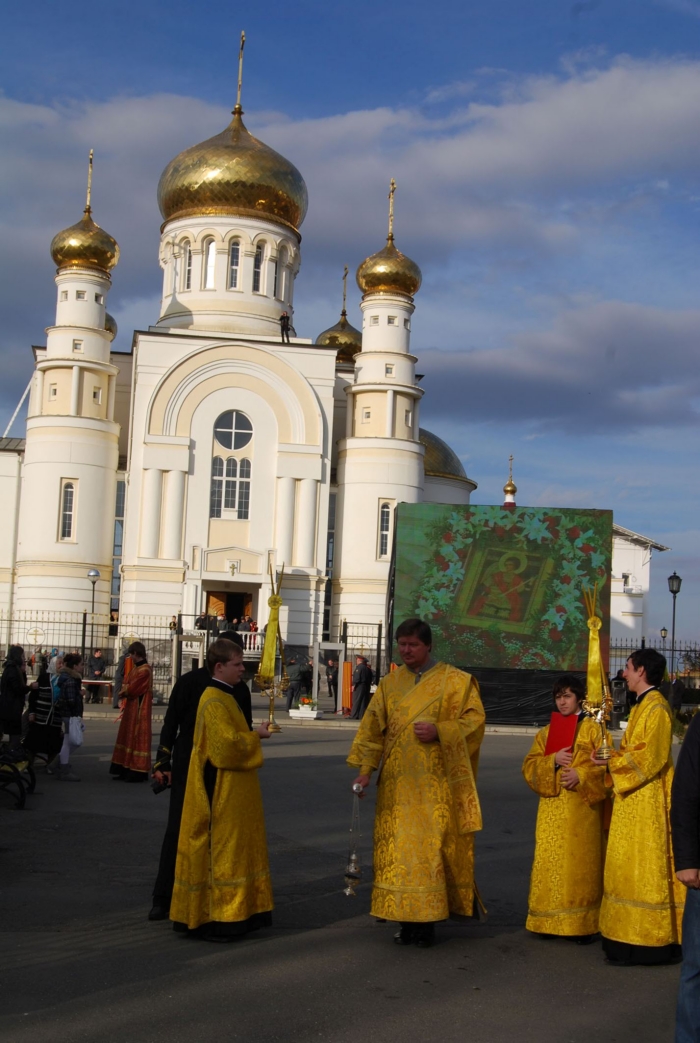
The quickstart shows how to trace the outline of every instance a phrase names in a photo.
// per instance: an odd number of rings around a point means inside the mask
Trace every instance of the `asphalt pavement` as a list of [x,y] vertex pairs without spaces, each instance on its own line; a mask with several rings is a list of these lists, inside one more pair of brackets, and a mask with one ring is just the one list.
[[373,794],[362,804],[362,882],[354,899],[342,894],[351,812],[350,771],[344,763],[353,735],[342,730],[290,727],[281,711],[282,733],[265,743],[266,763],[261,772],[275,900],[274,926],[239,943],[216,945],[175,936],[168,923],[149,923],[146,918],[167,811],[168,794],[154,796],[148,786],[114,783],[107,772],[117,727],[109,719],[86,723],[86,744],[73,759],[81,784],[61,783],[39,771],[37,793],[28,798],[26,812],[12,811],[9,795],[0,793],[0,1037],[13,1043],[189,1043],[240,1041],[247,1043],[405,1043],[412,1040],[479,1043],[593,1043],[671,1043],[679,968],[611,968],[604,964],[600,947],[532,937],[524,929],[537,800],[522,780],[520,766],[531,736],[486,735],[478,781],[486,826],[477,838],[477,881],[489,913],[485,921],[439,924],[438,944],[429,951],[392,945],[393,925],[376,923],[369,915]]

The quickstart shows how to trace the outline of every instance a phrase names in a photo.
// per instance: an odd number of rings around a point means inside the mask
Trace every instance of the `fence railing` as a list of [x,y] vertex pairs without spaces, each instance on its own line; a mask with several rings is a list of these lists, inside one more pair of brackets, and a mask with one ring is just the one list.
[[[681,641],[677,639],[672,649],[670,640],[644,641],[644,647],[653,648],[663,654],[667,661],[669,672],[672,666],[675,673],[683,680],[687,687],[700,687],[700,642]],[[619,670],[624,668],[627,659],[631,653],[640,647],[640,641],[634,642],[618,639],[610,642],[610,651],[609,672],[612,678]]]

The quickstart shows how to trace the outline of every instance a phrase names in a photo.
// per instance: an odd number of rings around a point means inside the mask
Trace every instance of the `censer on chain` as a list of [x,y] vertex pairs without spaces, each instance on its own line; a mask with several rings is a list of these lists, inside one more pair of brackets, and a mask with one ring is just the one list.
[[353,786],[353,808],[351,822],[349,848],[344,881],[346,886],[343,892],[347,897],[356,897],[356,889],[361,879],[361,868],[358,850],[360,837],[360,819],[359,804],[360,796],[363,792],[363,786],[356,782]]

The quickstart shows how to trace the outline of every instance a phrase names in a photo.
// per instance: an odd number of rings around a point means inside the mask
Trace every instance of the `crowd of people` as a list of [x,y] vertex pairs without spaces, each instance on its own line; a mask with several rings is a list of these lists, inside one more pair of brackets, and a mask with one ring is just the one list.
[[[552,722],[538,732],[522,766],[525,780],[539,798],[526,927],[542,939],[564,938],[585,946],[600,940],[605,960],[611,966],[682,964],[675,1043],[700,1042],[700,713],[690,724],[673,778],[673,712],[662,690],[667,664],[659,652],[643,648],[631,654],[623,671],[632,709],[619,749],[604,751],[600,726],[582,712],[586,689],[574,674],[562,675],[554,686]],[[206,665],[183,675],[175,685],[165,716],[155,763],[151,769],[151,674],[142,642],[129,647],[119,689],[123,710],[110,770],[116,780],[144,781],[152,775],[155,790],[170,788],[170,808],[148,919],[170,919],[176,932],[219,942],[233,941],[272,922],[273,896],[257,770],[263,764],[262,743],[271,737],[267,723],[253,726],[250,690],[243,680],[243,641],[240,631],[227,630],[208,646]],[[376,771],[378,778],[371,913],[380,921],[398,922],[395,944],[429,949],[436,940],[436,925],[450,916],[478,917],[484,909],[476,882],[474,837],[483,826],[477,779],[485,716],[477,681],[471,675],[433,657],[431,627],[417,618],[400,624],[395,636],[403,665],[385,675],[370,698],[371,670],[360,655],[353,676],[361,720],[347,762],[354,769],[353,792],[363,798]],[[11,647],[0,684],[0,725],[12,744],[41,749],[60,779],[77,782],[70,761],[84,707],[81,657],[69,653],[52,676],[45,662],[37,680],[28,685],[22,648]],[[289,685],[301,685],[303,665],[291,659]],[[338,684],[337,665],[331,658],[325,666],[329,690]]]
[[[258,623],[249,615],[244,615],[239,618],[235,617],[229,621],[224,613],[215,615],[202,612],[195,618],[194,628],[198,630],[207,630],[213,635],[217,636],[226,632],[249,633],[258,633]],[[172,617],[170,625],[171,630],[177,629],[177,617]]]

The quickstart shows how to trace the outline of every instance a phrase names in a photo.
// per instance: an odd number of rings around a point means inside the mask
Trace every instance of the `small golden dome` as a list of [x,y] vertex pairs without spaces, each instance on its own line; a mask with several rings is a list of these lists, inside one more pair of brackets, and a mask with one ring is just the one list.
[[90,268],[109,273],[118,263],[120,253],[117,241],[92,220],[90,205],[85,208],[81,221],[56,234],[53,239],[50,248],[52,257],[58,269],[75,268]]
[[320,346],[337,348],[337,362],[341,363],[352,364],[356,355],[362,350],[362,334],[348,322],[346,310],[342,310],[339,322],[319,335],[315,343]]
[[237,104],[230,124],[223,132],[182,152],[169,163],[161,176],[158,187],[158,204],[165,221],[190,216],[228,214],[247,216],[263,216],[296,231],[303,221],[308,207],[307,187],[300,173],[293,164],[249,133],[242,121],[242,108]]
[[517,492],[517,488],[511,478],[504,486],[503,489],[504,494],[509,495],[515,495]]
[[422,280],[421,270],[416,263],[404,255],[394,246],[394,234],[390,232],[384,248],[366,259],[358,267],[356,277],[357,283],[363,294],[384,293],[396,293],[411,297],[419,290]]
[[426,476],[437,477],[445,477],[465,481],[469,481],[463,466],[456,454],[442,439],[425,429],[419,428],[419,440],[425,448],[424,461],[424,472]]
[[112,337],[112,341],[116,337],[118,330],[118,326],[116,321],[112,315],[108,313],[105,313],[105,323],[104,327],[107,332],[111,333]]

